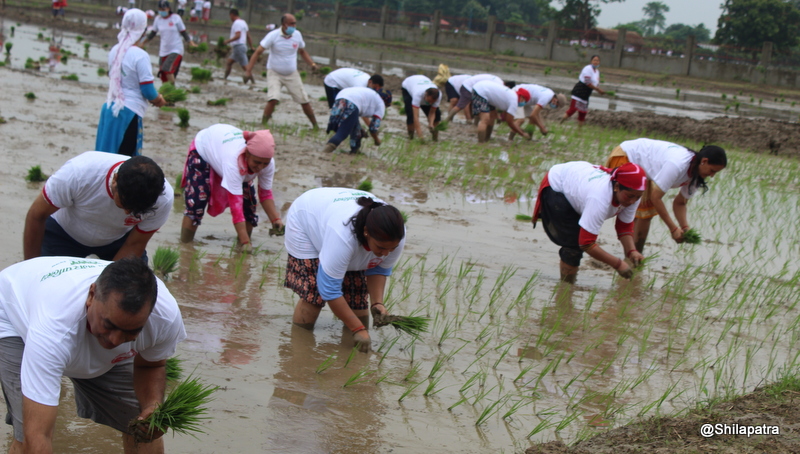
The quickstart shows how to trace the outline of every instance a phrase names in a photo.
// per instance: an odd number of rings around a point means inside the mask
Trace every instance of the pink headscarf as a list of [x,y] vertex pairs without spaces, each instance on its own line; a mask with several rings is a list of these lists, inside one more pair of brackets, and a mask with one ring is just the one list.
[[113,61],[111,63],[109,70],[110,83],[106,102],[107,106],[111,107],[115,118],[124,107],[125,99],[121,86],[122,78],[121,66],[125,55],[129,48],[133,46],[139,39],[144,32],[147,26],[147,17],[145,13],[139,9],[134,8],[128,10],[123,17],[122,21],[121,30],[118,36],[118,42],[117,51]]
[[264,159],[270,159],[274,157],[275,149],[275,142],[270,130],[260,130],[255,132],[243,131],[243,136],[247,145],[241,151],[238,158],[240,174],[244,175],[248,172],[245,151],[247,151],[254,156]]

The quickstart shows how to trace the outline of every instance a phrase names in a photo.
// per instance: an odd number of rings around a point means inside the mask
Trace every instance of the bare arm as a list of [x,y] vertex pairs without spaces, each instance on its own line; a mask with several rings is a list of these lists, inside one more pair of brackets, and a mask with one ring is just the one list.
[[[630,267],[621,259],[607,252],[598,245],[595,244],[594,246],[585,251],[589,255],[593,258],[607,264],[616,270],[622,277],[627,277],[625,273],[630,274]],[[630,237],[630,234],[625,236]]]
[[31,206],[27,214],[25,224],[23,236],[23,256],[25,260],[41,256],[41,249],[45,231],[45,224],[48,217],[59,209],[51,205],[45,200],[44,196],[40,193]]
[[[241,35],[241,31],[237,31],[234,36],[229,39],[224,41],[225,45],[230,44],[230,43],[239,39]],[[248,40],[249,38],[249,31],[248,33]]]
[[543,135],[547,135],[548,131],[541,116],[542,106],[536,104],[531,115],[529,118],[531,123],[537,125],[540,131]]
[[147,244],[154,234],[155,232],[144,233],[135,228],[134,228],[129,235],[127,239],[115,256],[113,260],[115,261],[129,256],[140,257],[144,254]]
[[265,50],[262,46],[259,45],[259,46],[254,52],[246,68],[246,76],[251,76],[252,69],[258,60],[260,56]]
[[625,256],[630,259],[634,266],[638,266],[641,261],[644,260],[644,256],[640,252],[636,251],[635,241],[634,243],[633,235],[624,235],[618,239],[623,247],[623,251]]
[[[134,359],[134,371],[133,375],[134,385],[134,390],[140,405],[140,410],[139,419],[146,419],[164,399],[166,384],[166,360],[151,362],[144,359],[138,354]],[[164,433],[156,430],[153,433],[151,440],[159,439]]]
[[301,57],[306,63],[312,67],[312,70],[315,70],[317,67],[316,63],[313,61],[308,53],[305,49],[299,49],[298,52]]
[[[651,192],[650,201],[654,206],[658,214],[669,230],[673,239],[677,242],[681,242],[683,233],[677,224],[672,219],[663,201],[664,191],[653,183],[653,187]],[[684,203],[683,213],[684,221],[686,212]],[[673,204],[673,209],[675,212],[677,218],[679,211],[675,211],[675,207]],[[680,194],[675,198],[681,197]]]
[[600,94],[603,95],[605,94],[605,91],[601,89],[597,86],[592,84],[586,84],[587,86],[596,91]]
[[253,49],[253,44],[251,35],[248,29],[246,37],[247,41],[247,44],[249,49]]
[[22,446],[22,452],[26,454],[49,454],[53,452],[52,445],[52,438],[58,407],[45,405],[41,404],[29,399],[23,395],[23,407],[24,441]]
[[384,305],[384,294],[387,277],[383,275],[370,275],[366,277],[367,285],[371,306],[374,307],[374,311],[383,314],[387,314],[386,308]]
[[265,199],[260,201],[262,206],[270,221],[274,228],[281,228],[284,224],[280,218],[280,213],[276,207],[274,199]]
[[531,135],[522,130],[518,124],[514,120],[513,116],[507,113],[503,112],[502,114],[505,121],[514,132],[529,140],[531,139]]
[[420,120],[420,108],[412,105],[413,121],[413,126],[416,133],[417,137],[421,139],[423,138]]
[[680,227],[681,231],[685,231],[689,229],[688,216],[688,205],[689,201],[683,195],[679,193],[673,201],[673,212]]

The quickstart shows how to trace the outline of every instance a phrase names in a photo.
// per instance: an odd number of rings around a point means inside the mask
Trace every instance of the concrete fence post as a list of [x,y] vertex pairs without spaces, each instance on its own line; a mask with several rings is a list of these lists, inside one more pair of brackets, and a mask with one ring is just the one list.
[[434,45],[438,44],[438,33],[440,25],[441,17],[441,10],[435,10],[433,16],[430,28],[430,32],[431,36],[430,39],[430,43]]
[[612,66],[619,68],[622,66],[622,62],[623,54],[625,49],[627,30],[622,29],[618,31],[618,34],[614,49]]
[[295,13],[294,8],[294,0],[287,0],[286,13],[291,14]]
[[338,35],[339,31],[339,26],[341,11],[341,2],[336,2],[335,4],[334,17],[334,28],[333,33]]
[[772,56],[773,52],[773,43],[768,41],[763,43],[763,45],[760,58],[759,65],[765,68],[769,67],[771,63]]
[[545,43],[545,57],[548,61],[553,59],[553,53],[558,31],[556,22],[552,20],[549,24],[547,37]]
[[492,50],[492,43],[496,28],[496,16],[490,15],[487,19],[487,26],[485,46],[486,50]]
[[696,44],[696,39],[694,35],[688,35],[686,42],[686,47],[684,53],[684,59],[683,66],[682,75],[689,76],[691,71],[691,66],[695,50]]
[[247,7],[247,22],[251,25],[248,25],[252,27],[255,23],[255,20],[253,14],[253,9],[255,0],[247,0],[246,9]]
[[386,39],[386,28],[388,16],[388,4],[384,4],[382,8],[381,9],[380,24],[381,32],[381,39]]

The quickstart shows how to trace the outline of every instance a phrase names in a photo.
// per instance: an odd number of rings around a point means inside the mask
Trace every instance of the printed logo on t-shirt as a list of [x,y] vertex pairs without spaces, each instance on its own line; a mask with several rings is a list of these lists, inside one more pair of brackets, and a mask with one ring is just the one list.
[[371,259],[368,264],[368,269],[374,268],[378,266],[382,263],[383,259],[383,258],[376,257],[376,258]]
[[127,226],[134,226],[143,221],[142,220],[142,219],[138,217],[132,216],[128,216],[125,218],[124,225]]
[[113,364],[126,360],[133,357],[137,355],[138,353],[136,350],[132,349],[127,352],[121,354],[114,358],[111,362]]
[[292,45],[294,49],[297,49],[298,47],[298,43],[293,43]]

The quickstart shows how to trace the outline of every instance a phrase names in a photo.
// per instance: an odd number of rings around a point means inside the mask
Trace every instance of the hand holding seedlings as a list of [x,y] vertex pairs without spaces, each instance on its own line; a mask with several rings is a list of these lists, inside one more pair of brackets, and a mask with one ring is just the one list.
[[370,351],[371,343],[371,339],[367,330],[363,329],[358,331],[353,334],[353,338],[356,346],[360,352],[364,353],[368,353]]
[[388,315],[388,312],[386,308],[383,303],[379,302],[371,304],[371,311],[373,318],[376,318]]
[[631,250],[627,255],[634,267],[638,267],[643,264],[645,257],[640,253],[636,250]]
[[624,261],[620,261],[620,265],[617,269],[618,274],[622,277],[626,279],[631,279],[633,276],[634,272],[632,268]]

